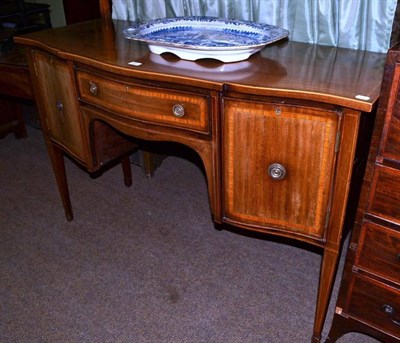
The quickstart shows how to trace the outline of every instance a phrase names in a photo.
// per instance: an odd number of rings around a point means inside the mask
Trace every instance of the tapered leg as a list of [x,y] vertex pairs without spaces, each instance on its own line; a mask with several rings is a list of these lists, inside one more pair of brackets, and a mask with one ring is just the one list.
[[131,166],[129,158],[129,156],[124,156],[121,162],[124,178],[124,182],[127,187],[130,187],[132,184],[132,179]]
[[56,180],[59,191],[62,201],[65,213],[66,219],[69,221],[73,220],[73,214],[70,199],[67,180],[66,175],[65,167],[64,158],[62,150],[53,144],[49,141],[47,141],[47,145],[50,158],[53,170]]
[[314,325],[313,336],[311,342],[314,343],[319,343],[321,340],[321,336],[325,319],[326,317],[327,311],[335,277],[338,259],[339,252],[325,249],[323,255],[321,268],[317,301]]

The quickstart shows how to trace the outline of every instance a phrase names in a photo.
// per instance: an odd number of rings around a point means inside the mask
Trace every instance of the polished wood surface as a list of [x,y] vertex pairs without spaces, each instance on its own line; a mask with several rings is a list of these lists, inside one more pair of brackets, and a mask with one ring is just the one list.
[[[150,118],[152,123],[158,122],[162,125],[173,126],[177,126],[198,132],[209,133],[209,103],[207,93],[203,95],[198,92],[192,93],[189,88],[185,91],[181,90],[161,89],[155,89],[146,85],[139,85],[127,82],[121,83],[121,79],[113,81],[110,77],[105,79],[102,75],[97,75],[79,70],[77,73],[77,79],[79,94],[82,100],[94,103],[111,111],[122,113],[130,117],[146,121]],[[171,116],[169,111],[164,110],[172,108],[178,102],[184,108],[182,116]],[[92,87],[87,87],[88,83]]]
[[[125,39],[122,34],[123,29],[129,27],[129,23],[124,21],[106,21],[98,20],[73,25],[69,27],[53,29],[15,38],[17,42],[43,48],[56,55],[69,58],[77,62],[88,63],[95,67],[121,75],[135,77],[144,77],[148,80],[175,82],[184,85],[194,85],[205,88],[221,90],[223,85],[225,90],[251,94],[281,96],[319,101],[366,111],[370,111],[379,96],[380,82],[385,54],[374,53],[294,42],[280,42],[266,48],[246,61],[229,64],[223,64],[211,60],[195,62],[181,60],[172,55],[162,56],[150,54],[146,44]],[[128,62],[140,62],[140,66],[131,66]],[[367,97],[367,100],[359,100],[357,96]]]
[[[125,144],[133,136],[135,140],[175,142],[186,145],[197,153],[203,163],[207,180],[211,211],[215,222],[235,225],[251,231],[260,231],[300,240],[322,248],[323,253],[312,343],[320,341],[337,265],[353,169],[363,163],[366,149],[358,149],[357,145],[369,143],[369,129],[359,133],[359,129],[371,127],[374,121],[373,111],[378,100],[385,55],[373,53],[283,41],[270,46],[243,62],[225,64],[212,60],[193,62],[181,60],[171,54],[157,55],[150,53],[146,44],[124,39],[122,32],[130,23],[104,19],[17,37],[16,42],[25,45],[46,140],[67,218],[73,219],[62,153],[69,153],[90,171],[97,170],[100,144],[103,132],[121,134],[106,141],[115,146],[111,159],[126,153]],[[275,164],[285,167],[286,175],[281,179],[276,177],[277,170],[269,171],[269,167]]]
[[[246,222],[258,227],[271,226],[283,231],[324,240],[327,209],[329,205],[333,175],[333,167],[340,114],[334,108],[330,110],[290,106],[278,103],[268,104],[251,101],[225,99],[224,104],[224,140],[223,144],[224,198],[225,220],[234,223]],[[273,175],[267,169],[275,164],[282,166],[284,175]]]
[[400,135],[400,120],[399,94],[400,78],[400,46],[398,45],[388,52],[382,87],[369,156],[356,218],[345,265],[344,273],[339,293],[334,317],[327,342],[334,342],[348,332],[354,331],[367,334],[387,343],[400,342],[400,266],[399,262],[400,240]]
[[43,101],[49,105],[45,107],[46,115],[46,126],[48,129],[48,134],[61,145],[72,155],[80,160],[85,160],[88,153],[82,137],[79,121],[79,110],[75,101],[76,96],[74,84],[74,78],[72,70],[69,65],[65,60],[57,59],[47,54],[39,52],[34,52],[36,63],[35,73],[39,75],[46,75],[46,77],[39,78],[38,91],[43,98]]

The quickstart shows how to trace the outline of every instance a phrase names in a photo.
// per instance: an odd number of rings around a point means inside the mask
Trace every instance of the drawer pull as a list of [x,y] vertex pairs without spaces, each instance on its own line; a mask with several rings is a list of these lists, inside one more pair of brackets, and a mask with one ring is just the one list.
[[60,111],[64,110],[63,109],[63,103],[59,100],[57,100],[56,103],[56,108]]
[[97,86],[94,82],[90,81],[89,82],[89,90],[91,94],[96,95],[97,95],[98,91],[98,87]]
[[382,307],[384,312],[389,315],[390,318],[393,323],[399,326],[400,326],[400,318],[395,318],[396,314],[396,312],[394,308],[391,305],[385,304]]
[[277,180],[283,179],[285,177],[286,173],[286,169],[281,164],[277,163],[272,163],[268,168],[268,173],[271,178]]
[[176,117],[180,118],[184,116],[185,114],[185,110],[183,105],[179,104],[175,104],[172,109],[173,115]]

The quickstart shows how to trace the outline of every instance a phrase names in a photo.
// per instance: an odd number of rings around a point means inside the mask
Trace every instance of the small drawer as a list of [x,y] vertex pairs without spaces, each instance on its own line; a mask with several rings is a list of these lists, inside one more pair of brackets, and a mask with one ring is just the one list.
[[374,281],[364,276],[356,275],[353,279],[352,292],[348,306],[345,310],[346,314],[370,325],[376,328],[394,336],[400,339],[400,299],[399,290]]
[[152,123],[190,130],[203,133],[209,133],[209,97],[206,95],[200,95],[187,92],[173,91],[155,87],[151,87],[125,82],[121,82],[79,70],[77,72],[77,79],[80,98],[85,101],[92,104],[131,118]]
[[400,225],[400,170],[379,165],[376,165],[375,171],[373,177],[368,209],[367,211],[382,218],[392,221]]
[[355,261],[355,266],[359,268],[387,279],[400,285],[400,232],[378,225],[370,223],[364,223],[360,237],[360,238]]

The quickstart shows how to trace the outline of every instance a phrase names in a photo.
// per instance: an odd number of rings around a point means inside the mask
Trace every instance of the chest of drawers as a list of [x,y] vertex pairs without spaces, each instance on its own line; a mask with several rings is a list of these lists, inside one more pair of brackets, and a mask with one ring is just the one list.
[[361,198],[359,203],[356,221],[346,261],[345,269],[332,326],[327,341],[334,342],[341,336],[350,331],[362,332],[377,338],[384,342],[400,342],[400,95],[400,53],[398,45],[389,51],[386,63],[385,72],[378,112],[369,156],[369,160],[362,188]]

